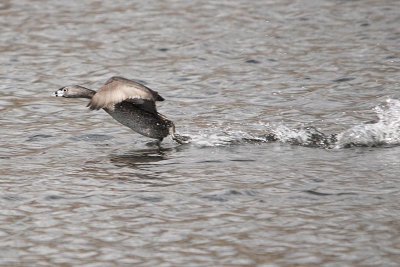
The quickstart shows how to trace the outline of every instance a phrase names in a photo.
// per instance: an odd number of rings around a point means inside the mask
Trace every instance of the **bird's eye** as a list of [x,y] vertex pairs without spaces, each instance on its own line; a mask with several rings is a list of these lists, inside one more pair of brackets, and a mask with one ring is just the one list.
[[64,92],[68,91],[66,90],[68,89],[63,89]]

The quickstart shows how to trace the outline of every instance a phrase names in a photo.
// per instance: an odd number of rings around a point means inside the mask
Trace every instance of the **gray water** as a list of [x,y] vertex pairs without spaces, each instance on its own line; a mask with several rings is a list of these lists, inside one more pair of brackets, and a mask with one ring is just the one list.
[[[399,72],[400,68],[400,3],[396,0],[373,1],[307,0],[259,1],[51,1],[3,0],[0,4],[0,259],[0,266],[370,266],[398,266],[400,262],[399,156],[400,130]],[[50,95],[64,85],[78,84],[97,89],[113,74],[138,79],[167,99],[158,106],[159,112],[175,122],[178,132],[192,138],[192,143],[180,146],[167,139],[160,148],[148,144],[150,140],[120,125],[103,111],[88,112],[85,100],[56,98]],[[329,148],[307,147],[308,126],[327,134],[337,134],[338,141]],[[254,142],[268,130],[279,136],[277,142]]]

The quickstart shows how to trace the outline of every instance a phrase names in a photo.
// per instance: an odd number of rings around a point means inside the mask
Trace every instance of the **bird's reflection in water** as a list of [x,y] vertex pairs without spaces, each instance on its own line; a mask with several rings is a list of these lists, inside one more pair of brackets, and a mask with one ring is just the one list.
[[128,151],[123,154],[115,154],[110,156],[110,162],[119,167],[131,167],[137,169],[138,167],[142,167],[158,163],[159,162],[164,161],[169,159],[169,155],[177,151],[177,147],[169,148],[157,147],[155,148],[149,148],[137,150]]
[[120,168],[118,179],[153,187],[162,187],[174,185],[176,182],[171,180],[171,170],[168,166],[172,157],[171,155],[177,153],[178,147],[172,148],[150,148],[138,150],[133,150],[122,154],[112,155],[110,157],[110,162],[116,167]]

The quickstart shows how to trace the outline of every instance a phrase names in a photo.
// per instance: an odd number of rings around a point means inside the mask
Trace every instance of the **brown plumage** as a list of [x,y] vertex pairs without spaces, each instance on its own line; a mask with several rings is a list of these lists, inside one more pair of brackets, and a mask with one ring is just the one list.
[[142,106],[143,109],[153,114],[157,114],[155,102],[158,101],[164,101],[164,98],[159,95],[158,92],[154,91],[147,87],[141,84],[131,80],[121,77],[116,76],[109,79],[96,93],[92,98],[87,106],[92,110],[98,110],[102,108],[106,108],[112,110],[117,103],[121,103],[123,101],[131,102],[131,103]]
[[109,79],[97,92],[93,90],[80,86],[67,86],[62,88],[55,92],[55,96],[60,96],[70,98],[88,98],[90,101],[87,106],[92,110],[96,110],[103,109],[115,119],[122,124],[143,135],[148,137],[157,139],[161,141],[165,137],[169,135],[179,143],[187,143],[189,138],[175,134],[175,127],[173,122],[157,112],[156,101],[164,101],[164,98],[160,96],[157,92],[137,82],[121,77],[116,76]]

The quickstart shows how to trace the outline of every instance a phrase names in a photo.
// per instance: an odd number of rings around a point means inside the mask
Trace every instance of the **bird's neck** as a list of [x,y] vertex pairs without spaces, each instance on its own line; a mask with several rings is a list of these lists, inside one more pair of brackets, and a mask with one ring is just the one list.
[[74,97],[78,98],[82,98],[93,99],[91,98],[95,95],[96,91],[92,90],[91,89],[80,86],[79,87],[79,91]]

